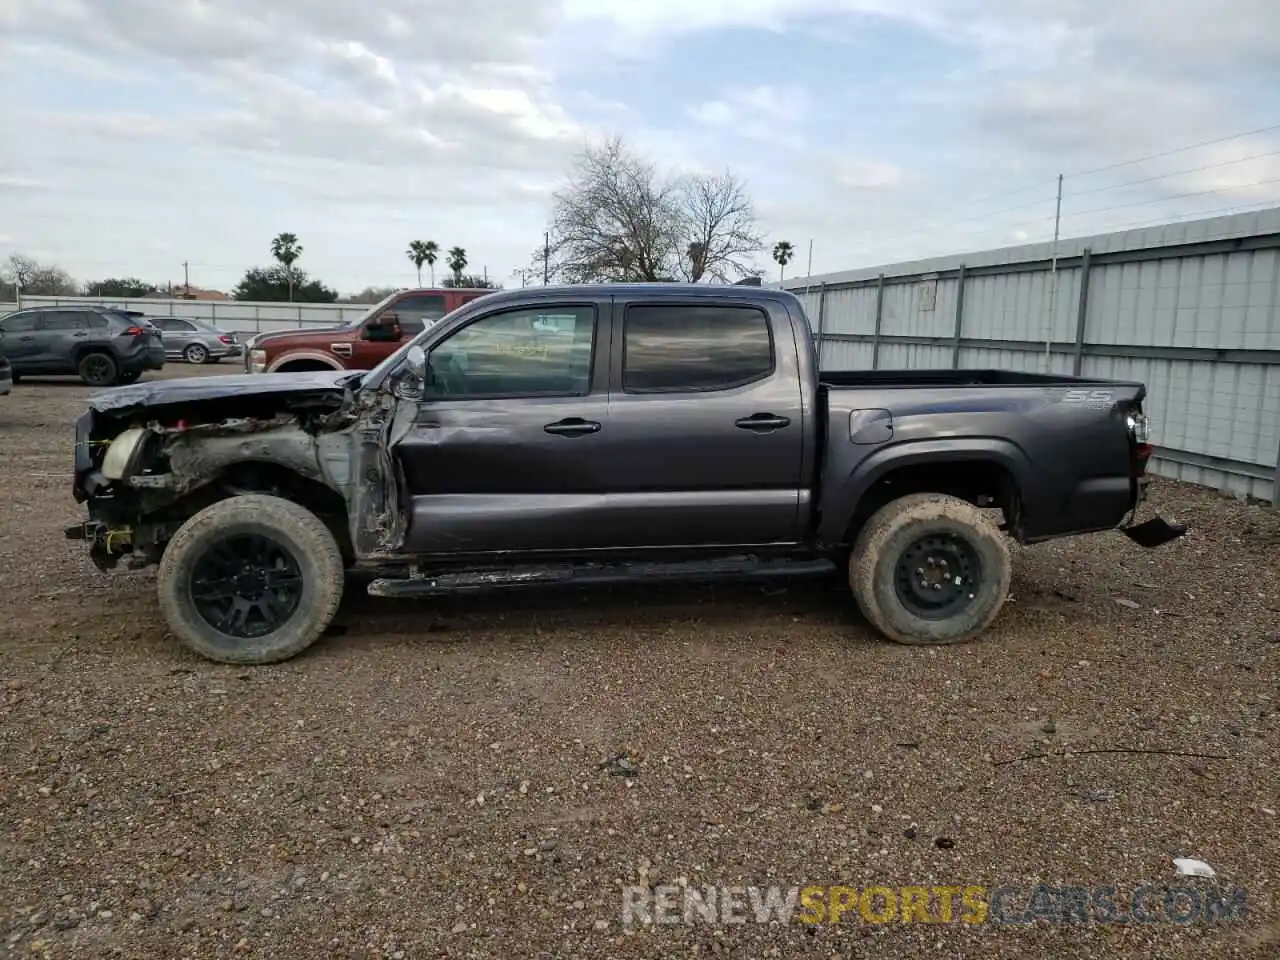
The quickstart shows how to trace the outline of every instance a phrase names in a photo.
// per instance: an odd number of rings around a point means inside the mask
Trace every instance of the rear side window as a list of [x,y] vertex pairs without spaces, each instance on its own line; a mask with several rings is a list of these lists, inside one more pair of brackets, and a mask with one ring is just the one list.
[[94,313],[88,315],[89,325],[92,329],[105,329],[109,327],[109,321],[106,316]]
[[742,386],[769,376],[774,371],[774,352],[768,317],[762,310],[750,306],[648,305],[628,307],[624,322],[623,389],[629,393],[712,392]]
[[181,319],[173,318],[163,318],[155,321],[162,331],[179,332],[191,332],[197,329],[192,323]]
[[84,313],[59,312],[40,315],[37,324],[37,329],[43,331],[72,331],[88,329],[88,315]]

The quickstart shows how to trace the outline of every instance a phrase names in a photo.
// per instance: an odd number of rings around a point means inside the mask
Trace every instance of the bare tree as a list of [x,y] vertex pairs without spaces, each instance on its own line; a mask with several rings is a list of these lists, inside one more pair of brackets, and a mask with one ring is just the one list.
[[744,185],[731,174],[662,176],[653,164],[632,153],[618,137],[586,149],[576,162],[566,185],[554,195],[549,246],[534,253],[535,269],[546,257],[549,278],[567,282],[644,282],[683,279],[696,282],[708,277],[724,280],[749,271],[748,257],[763,246],[763,238],[756,230],[754,213]]
[[73,296],[79,293],[79,287],[70,275],[58,266],[50,264],[42,264],[31,258],[20,254],[14,254],[9,257],[0,273],[0,277],[8,287],[15,288],[24,295]]
[[719,175],[682,177],[677,188],[686,256],[679,263],[683,276],[691,282],[697,282],[707,276],[723,282],[747,275],[752,268],[750,256],[761,249],[765,240],[757,229],[754,210],[743,183],[727,171]]

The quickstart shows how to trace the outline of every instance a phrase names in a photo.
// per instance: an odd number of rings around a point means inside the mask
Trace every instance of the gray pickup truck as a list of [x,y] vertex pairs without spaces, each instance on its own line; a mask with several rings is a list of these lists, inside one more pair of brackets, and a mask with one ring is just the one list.
[[84,542],[98,567],[158,565],[159,604],[175,636],[205,658],[258,665],[292,658],[317,640],[336,613],[348,571],[364,571],[372,595],[405,597],[534,585],[662,578],[735,578],[843,570],[862,613],[885,637],[906,644],[952,643],[981,634],[1001,610],[1011,577],[1007,536],[1025,543],[1122,527],[1135,542],[1154,548],[1184,532],[1156,517],[1134,527],[1149,456],[1141,384],[983,370],[819,372],[809,322],[798,299],[785,291],[761,287],[642,284],[548,287],[495,293],[461,307],[370,370],[162,380],[109,390],[94,396],[76,426],[74,497],[90,515],[65,531]]

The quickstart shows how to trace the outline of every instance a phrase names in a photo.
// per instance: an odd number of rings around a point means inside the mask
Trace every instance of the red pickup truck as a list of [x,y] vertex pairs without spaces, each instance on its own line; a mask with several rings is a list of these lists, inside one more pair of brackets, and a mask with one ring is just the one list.
[[313,328],[261,334],[249,341],[245,354],[246,373],[315,371],[333,369],[370,370],[410,339],[463,304],[494,291],[486,289],[442,288],[402,290],[374,305],[360,320],[339,327]]

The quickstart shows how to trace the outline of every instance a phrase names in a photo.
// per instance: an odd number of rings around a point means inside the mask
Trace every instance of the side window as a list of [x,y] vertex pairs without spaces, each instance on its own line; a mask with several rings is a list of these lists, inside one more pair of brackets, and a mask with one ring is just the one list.
[[595,308],[588,306],[549,306],[545,308],[515,310],[486,316],[460,329],[430,351],[430,381],[425,395],[430,399],[507,396],[583,396],[590,392],[593,351],[596,323]]
[[162,331],[179,332],[190,332],[195,330],[194,325],[184,320],[176,318],[161,318],[156,322]]
[[0,321],[0,328],[7,334],[32,331],[35,326],[35,314],[29,313],[16,313]]
[[769,318],[762,310],[751,307],[729,306],[655,305],[629,307],[624,320],[623,388],[626,393],[707,392],[730,389],[762,379],[773,373],[775,361]]
[[87,316],[89,327],[96,330],[109,328],[110,323],[107,317],[101,314],[95,313],[91,313]]
[[432,323],[444,317],[447,312],[445,296],[441,294],[408,296],[392,305],[390,309],[398,315],[402,331],[411,336],[421,332],[428,323]]
[[85,313],[57,312],[51,312],[40,315],[37,324],[37,329],[43,331],[55,331],[59,332],[84,330],[88,329],[88,322]]

